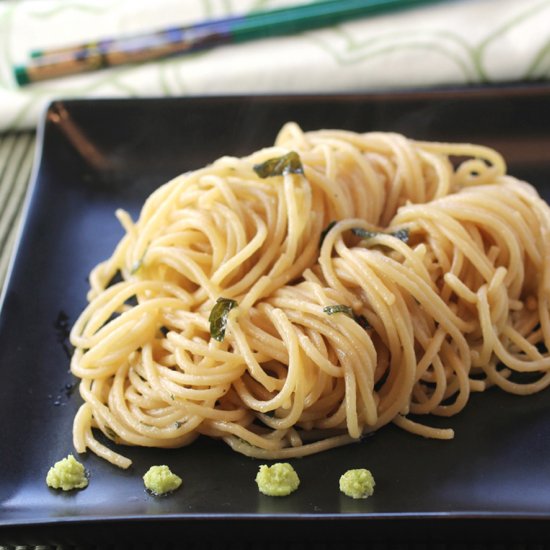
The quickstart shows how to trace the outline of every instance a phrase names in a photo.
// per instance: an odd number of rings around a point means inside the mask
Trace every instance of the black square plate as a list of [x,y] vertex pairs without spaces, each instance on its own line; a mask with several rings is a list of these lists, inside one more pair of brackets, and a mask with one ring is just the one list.
[[[119,470],[91,454],[81,457],[92,478],[87,490],[62,495],[45,487],[45,475],[52,464],[72,451],[71,425],[81,397],[72,388],[65,329],[84,307],[89,269],[109,255],[123,234],[113,212],[121,206],[136,216],[145,198],[156,187],[181,172],[200,167],[225,154],[244,155],[272,143],[281,125],[293,119],[305,129],[344,128],[359,131],[397,131],[416,139],[476,142],[498,148],[508,160],[510,173],[533,183],[545,199],[550,201],[550,88],[527,87],[340,96],[230,97],[117,100],[75,100],[52,103],[39,129],[37,161],[23,228],[4,295],[0,319],[0,409],[1,429],[0,538],[6,542],[65,543],[140,541],[211,541],[227,539],[239,542],[307,541],[311,542],[475,540],[512,541],[541,540],[550,534],[550,391],[522,398],[495,389],[473,397],[465,410],[456,417],[432,423],[454,427],[457,438],[448,442],[424,440],[389,426],[359,444],[293,461],[302,481],[298,492],[279,500],[260,495],[253,481],[260,462],[234,453],[222,443],[201,439],[188,447],[172,451],[134,448],[122,449],[135,463],[128,471]],[[152,464],[167,464],[184,478],[184,487],[167,498],[154,498],[144,491],[141,476]],[[370,467],[377,481],[375,496],[361,502],[339,494],[338,478],[347,468]]]

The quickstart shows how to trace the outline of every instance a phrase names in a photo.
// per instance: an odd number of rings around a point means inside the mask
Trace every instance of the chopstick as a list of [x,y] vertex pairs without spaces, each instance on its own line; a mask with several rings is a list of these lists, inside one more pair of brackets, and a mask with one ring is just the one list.
[[409,8],[434,0],[326,0],[291,7],[253,13],[221,19],[214,19],[187,26],[167,28],[159,31],[125,36],[48,50],[32,50],[28,64],[14,66],[14,73],[17,83],[21,86],[36,82],[127,64],[145,62],[180,54],[189,53],[231,43],[238,43],[262,38],[294,34],[336,24],[356,18],[399,9]]

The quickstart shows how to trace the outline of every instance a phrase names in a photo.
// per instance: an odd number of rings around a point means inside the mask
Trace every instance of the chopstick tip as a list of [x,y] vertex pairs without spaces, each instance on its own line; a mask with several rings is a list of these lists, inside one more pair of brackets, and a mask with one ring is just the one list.
[[19,86],[25,86],[31,82],[29,76],[28,72],[25,66],[21,65],[14,66],[14,74],[16,81]]

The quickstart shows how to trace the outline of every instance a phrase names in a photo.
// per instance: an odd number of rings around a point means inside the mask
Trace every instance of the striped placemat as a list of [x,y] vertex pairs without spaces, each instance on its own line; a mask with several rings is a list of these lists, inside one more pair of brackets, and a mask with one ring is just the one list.
[[71,545],[52,545],[22,546],[16,545],[0,546],[0,550],[549,550],[548,542],[534,543],[473,543],[451,542],[429,542],[425,543],[405,542],[401,543],[387,542],[372,542],[358,543],[338,542],[330,543],[317,542],[313,543],[305,542],[279,543],[258,541],[254,543],[234,541],[220,541],[215,543],[198,543],[188,542],[169,544],[124,544],[75,546]]
[[15,133],[0,134],[0,289],[3,287],[19,228],[24,200],[30,177],[34,157],[35,143],[35,132],[19,132]]

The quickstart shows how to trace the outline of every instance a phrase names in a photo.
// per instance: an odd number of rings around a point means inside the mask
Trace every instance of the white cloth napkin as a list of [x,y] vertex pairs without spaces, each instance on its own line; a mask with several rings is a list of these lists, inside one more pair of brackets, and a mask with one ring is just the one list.
[[260,9],[270,9],[301,3],[287,0],[120,0],[8,0],[0,3],[0,131],[34,127],[46,103],[53,98],[74,97],[184,96],[188,95],[368,91],[374,90],[545,79],[550,75],[550,0],[445,0],[410,9],[355,20],[347,23],[286,37],[264,39],[133,66],[126,66],[19,87],[13,77],[13,66],[27,62],[29,51],[131,33],[147,31]]

